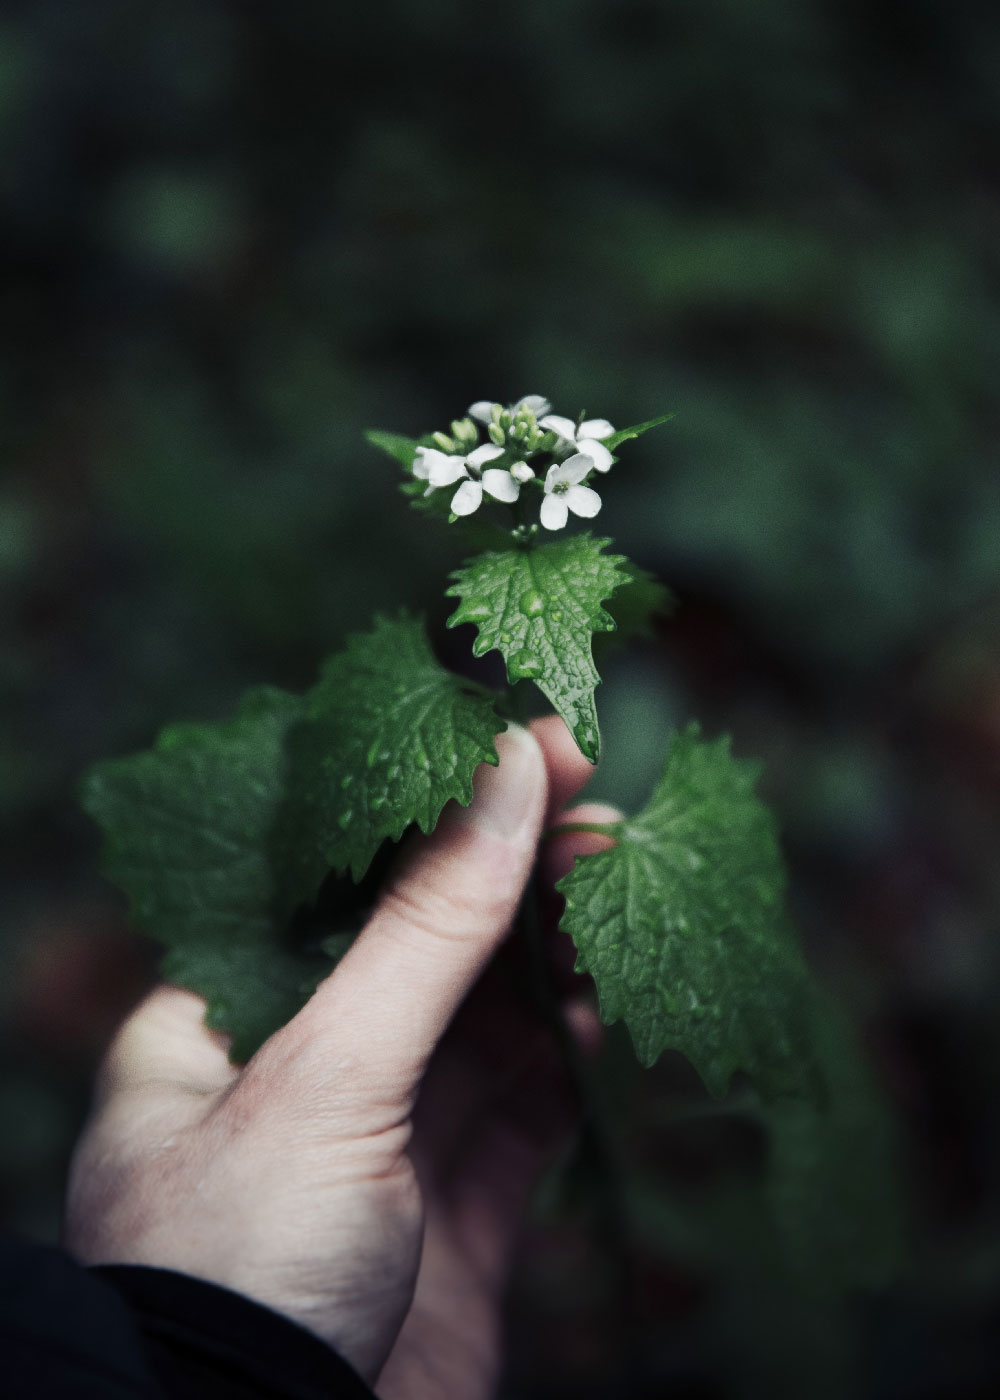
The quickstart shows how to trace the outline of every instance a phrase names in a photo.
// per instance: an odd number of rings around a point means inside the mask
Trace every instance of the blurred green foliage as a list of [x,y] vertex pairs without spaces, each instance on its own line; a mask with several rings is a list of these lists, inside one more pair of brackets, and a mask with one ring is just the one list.
[[[254,681],[303,688],[344,630],[401,601],[429,611],[445,659],[460,663],[467,639],[443,632],[439,580],[458,560],[447,532],[407,511],[389,465],[361,437],[372,425],[418,435],[482,397],[545,393],[562,413],[586,409],[621,424],[676,410],[676,422],[637,443],[607,491],[599,527],[673,588],[678,610],[645,653],[620,654],[598,696],[607,754],[594,791],[634,806],[648,797],[670,727],[695,713],[767,764],[766,788],[782,819],[811,956],[860,1020],[903,1121],[917,1260],[904,1288],[857,1320],[668,1252],[647,1263],[638,1335],[595,1322],[601,1274],[577,1297],[574,1235],[523,1283],[545,1325],[521,1314],[510,1394],[662,1394],[819,1393],[962,1396],[992,1370],[983,1339],[1000,1275],[1000,1128],[995,1117],[1000,723],[1000,478],[996,465],[998,66],[997,10],[976,0],[517,0],[490,18],[450,0],[226,5],[223,0],[7,0],[0,13],[0,204],[3,216],[0,533],[0,816],[5,832],[0,1207],[21,1227],[51,1234],[58,1176],[99,1046],[148,973],[95,874],[96,837],[74,810],[76,776],[94,759],[144,746],[167,719],[221,717]],[[623,1070],[623,1127],[655,1166],[659,1192],[685,1154],[646,1123],[654,1107],[692,1093],[669,1065],[639,1088]],[[706,1182],[729,1147],[728,1128],[701,1164]]]

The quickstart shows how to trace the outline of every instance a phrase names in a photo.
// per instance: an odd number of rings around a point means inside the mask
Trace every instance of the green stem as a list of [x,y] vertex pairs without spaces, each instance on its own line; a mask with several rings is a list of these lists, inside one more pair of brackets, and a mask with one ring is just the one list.
[[515,521],[515,528],[522,527],[525,523],[525,506],[523,498],[523,492],[521,492],[516,501],[512,504],[511,508]]
[[558,824],[545,829],[540,837],[541,841],[547,841],[566,834],[587,833],[617,837],[622,822],[602,823],[581,821]]
[[527,888],[520,912],[520,925],[526,946],[532,988],[541,1011],[553,1032],[579,1103],[581,1121],[578,1160],[594,1185],[598,1212],[597,1237],[614,1271],[619,1324],[624,1339],[630,1332],[637,1316],[634,1283],[628,1242],[629,1234],[628,1215],[622,1183],[623,1172],[613,1130],[597,1086],[564,1013],[552,983],[541,924],[537,885],[534,877]]

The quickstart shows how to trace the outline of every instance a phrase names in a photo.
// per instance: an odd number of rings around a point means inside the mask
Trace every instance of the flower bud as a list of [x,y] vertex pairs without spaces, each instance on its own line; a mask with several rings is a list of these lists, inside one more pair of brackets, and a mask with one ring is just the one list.
[[431,437],[435,443],[442,451],[450,453],[455,452],[456,444],[452,439],[442,432],[434,432]]
[[503,429],[495,421],[488,426],[488,434],[492,442],[499,447],[504,447],[506,439]]
[[518,483],[523,484],[534,478],[535,474],[532,468],[522,461],[520,461],[511,466],[511,474]]
[[522,420],[518,420],[514,424],[510,433],[515,441],[521,442],[526,438],[528,431],[528,425]]
[[468,418],[454,420],[450,425],[452,437],[461,443],[471,443],[475,441],[478,435],[476,427],[472,420]]

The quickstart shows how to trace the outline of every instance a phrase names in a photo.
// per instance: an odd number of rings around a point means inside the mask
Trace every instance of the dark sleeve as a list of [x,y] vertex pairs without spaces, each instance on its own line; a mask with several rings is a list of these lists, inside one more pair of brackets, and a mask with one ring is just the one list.
[[316,1337],[283,1317],[238,1294],[194,1278],[166,1270],[119,1266],[84,1270],[63,1252],[0,1239],[0,1393],[14,1400],[110,1400],[256,1400],[373,1400],[371,1392],[346,1363]]

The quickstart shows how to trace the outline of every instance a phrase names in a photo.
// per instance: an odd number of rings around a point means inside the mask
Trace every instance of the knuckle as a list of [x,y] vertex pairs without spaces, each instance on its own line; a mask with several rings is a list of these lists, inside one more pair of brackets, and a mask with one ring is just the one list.
[[442,890],[434,881],[428,880],[410,881],[388,888],[380,903],[379,914],[389,926],[407,934],[411,932],[426,937],[429,941],[450,944],[478,941],[484,932],[503,931],[510,920],[509,901],[488,888],[479,889],[464,883]]

